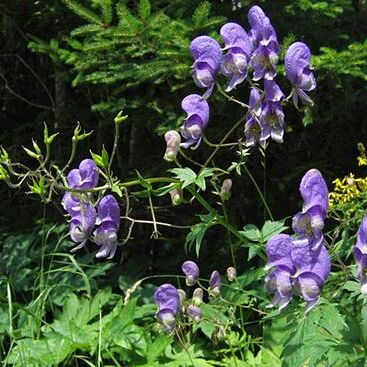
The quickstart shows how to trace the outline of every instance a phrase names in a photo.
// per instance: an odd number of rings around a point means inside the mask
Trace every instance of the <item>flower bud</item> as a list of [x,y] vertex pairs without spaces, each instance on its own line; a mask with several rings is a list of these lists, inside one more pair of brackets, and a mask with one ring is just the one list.
[[169,192],[171,199],[172,205],[176,206],[181,204],[183,200],[183,193],[181,189],[174,189]]
[[229,200],[231,193],[230,191],[232,186],[232,180],[228,178],[223,181],[221,188],[220,195],[223,200]]
[[181,142],[181,138],[178,132],[174,130],[173,130],[166,132],[164,138],[165,136],[166,146],[166,151],[164,155],[164,159],[169,162],[174,161],[176,158],[178,152],[179,146]]
[[203,298],[203,290],[200,288],[196,288],[194,291],[193,295],[192,300],[195,306],[200,306],[202,304]]
[[212,272],[209,282],[209,294],[213,296],[217,296],[220,294],[221,278],[219,272],[215,270],[215,271]]
[[181,289],[177,289],[178,295],[179,295],[180,305],[182,306],[187,297],[185,291]]
[[237,274],[236,269],[233,267],[228,267],[226,272],[227,274],[227,278],[229,282],[231,282],[235,280],[237,276]]
[[201,320],[202,316],[202,310],[198,307],[194,305],[189,305],[186,311],[187,316],[193,320],[193,321],[198,322]]
[[186,276],[186,282],[187,286],[191,286],[195,284],[197,279],[199,276],[199,269],[197,265],[197,264],[192,261],[187,261],[182,264],[182,270],[183,272]]
[[218,341],[223,341],[226,337],[226,332],[224,327],[223,326],[219,326],[215,335]]

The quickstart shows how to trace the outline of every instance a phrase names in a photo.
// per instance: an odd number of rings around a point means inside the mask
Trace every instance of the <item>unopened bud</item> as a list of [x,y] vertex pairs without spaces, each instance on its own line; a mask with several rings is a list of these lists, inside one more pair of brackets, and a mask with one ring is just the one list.
[[183,194],[182,189],[174,189],[169,192],[171,199],[172,205],[176,206],[181,204],[183,200]]
[[237,273],[235,268],[233,267],[228,267],[226,272],[228,281],[231,282],[235,280],[237,276]]
[[226,332],[224,327],[223,326],[219,326],[217,331],[215,335],[216,335],[217,340],[220,341],[224,340],[226,337]]
[[194,291],[193,295],[192,300],[194,304],[194,305],[199,306],[202,304],[203,298],[203,290],[200,288],[196,288]]
[[212,272],[209,282],[209,293],[210,295],[215,297],[219,295],[220,294],[221,278],[219,272],[215,270],[215,271]]
[[224,180],[221,187],[220,196],[221,196],[223,200],[227,200],[230,198],[231,192],[230,192],[232,185],[232,180],[228,178]]
[[120,111],[114,119],[115,124],[119,125],[120,124],[128,118],[128,115],[122,115],[122,111]]
[[176,131],[175,130],[171,130],[171,131],[166,132],[164,137],[166,142],[166,151],[164,155],[164,159],[169,162],[174,161],[176,158],[178,152],[179,146],[181,142],[181,138],[180,134]]
[[193,321],[197,322],[201,320],[202,316],[202,310],[198,307],[194,305],[189,305],[187,308],[186,312],[187,316],[191,318]]
[[187,297],[187,296],[184,290],[180,289],[177,289],[177,290],[179,297],[180,301],[180,305],[182,306]]

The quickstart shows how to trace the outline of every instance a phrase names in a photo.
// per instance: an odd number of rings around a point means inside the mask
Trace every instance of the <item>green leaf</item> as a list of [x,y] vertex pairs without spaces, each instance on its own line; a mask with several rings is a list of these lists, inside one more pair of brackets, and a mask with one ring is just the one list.
[[205,178],[213,176],[215,169],[205,168],[197,177],[195,181],[195,184],[203,191],[207,190],[206,189],[206,185]]
[[192,247],[195,243],[195,251],[198,258],[199,256],[200,250],[202,242],[203,239],[207,230],[212,226],[216,224],[214,221],[214,217],[210,214],[209,215],[205,217],[205,222],[199,223],[192,227],[186,238],[185,247],[186,251]]
[[285,219],[278,221],[271,222],[273,221],[268,220],[265,222],[261,230],[262,242],[266,242],[273,236],[282,233],[285,229],[289,228],[288,227],[284,225]]
[[253,224],[249,224],[245,226],[244,226],[242,231],[239,231],[239,233],[249,240],[255,242],[261,242],[262,240],[262,234],[260,230],[254,225]]
[[183,182],[182,187],[183,188],[184,188],[196,182],[197,177],[196,173],[191,169],[187,167],[185,168],[176,168],[169,170],[170,172],[174,173],[176,178]]

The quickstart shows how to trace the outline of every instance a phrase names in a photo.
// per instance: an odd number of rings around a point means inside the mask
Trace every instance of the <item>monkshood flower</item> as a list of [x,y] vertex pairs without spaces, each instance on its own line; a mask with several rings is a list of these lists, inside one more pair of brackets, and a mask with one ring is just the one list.
[[274,307],[278,306],[280,311],[288,305],[292,298],[292,284],[291,273],[285,268],[277,267],[274,271],[267,275],[265,279],[265,286],[268,292],[274,295],[272,303],[266,307]]
[[203,312],[202,311],[198,306],[194,305],[189,305],[186,310],[186,312],[187,316],[193,320],[193,321],[197,322],[201,320]]
[[298,98],[305,104],[313,105],[313,102],[306,92],[314,90],[316,87],[316,81],[310,66],[311,52],[307,45],[301,42],[296,42],[289,46],[285,56],[285,68],[287,76],[293,87],[293,94],[292,94],[294,105],[298,108]]
[[230,91],[245,80],[247,76],[248,65],[251,55],[251,42],[246,32],[239,24],[230,22],[226,24],[221,28],[220,33],[225,45],[224,49],[228,52],[223,56],[221,66],[221,73],[230,79],[229,83],[226,89],[227,92]]
[[164,159],[169,162],[173,161],[176,159],[179,147],[181,142],[181,138],[178,132],[174,130],[173,130],[166,132],[164,136],[166,143],[166,151],[164,155]]
[[191,146],[195,146],[191,149],[196,149],[200,145],[201,139],[202,141],[203,132],[207,125],[209,120],[209,106],[207,101],[200,96],[196,94],[192,94],[187,96],[182,100],[181,105],[187,116],[183,125],[181,128],[181,132],[182,136],[186,139],[186,142],[181,144],[182,147],[187,148]]
[[180,300],[179,295],[177,289],[173,285],[169,284],[164,284],[155,290],[154,296],[154,300],[158,307],[158,310],[155,316],[157,319],[165,328],[170,333],[174,331],[176,323],[176,318],[179,311],[180,305]]
[[199,268],[197,264],[195,262],[191,261],[185,261],[182,265],[182,270],[183,272],[186,276],[186,282],[187,286],[191,286],[195,284],[197,281],[198,276],[199,278]]
[[273,307],[278,306],[280,311],[281,310],[286,307],[292,299],[292,276],[296,270],[291,257],[291,252],[294,247],[291,236],[284,234],[279,234],[270,238],[266,246],[266,250],[268,261],[265,268],[267,270],[272,268],[276,269],[265,278],[265,285],[268,292],[274,294],[273,302],[267,307]]
[[320,291],[323,285],[326,281],[330,273],[331,267],[331,262],[329,254],[326,248],[322,244],[316,251],[307,246],[294,247],[291,254],[294,265],[296,268],[296,272],[293,276],[294,280],[294,289],[307,303],[306,312],[310,311],[319,301],[320,297]]
[[219,272],[215,270],[216,271],[213,271],[209,280],[209,290],[211,294],[215,296],[220,294],[221,278]]
[[98,183],[99,175],[98,167],[95,162],[91,159],[86,159],[80,162],[79,169],[74,169],[70,171],[67,177],[68,186],[71,188],[80,189],[91,189],[96,187]]
[[367,294],[367,215],[363,219],[357,234],[357,241],[353,253],[357,266],[357,273],[359,280],[361,284],[361,291],[363,294]]
[[322,231],[324,226],[324,221],[327,215],[328,209],[328,188],[321,173],[315,169],[311,169],[302,178],[300,186],[300,191],[303,201],[303,205],[302,212],[297,213],[293,218],[292,225],[294,232],[301,236],[293,242],[298,246],[309,245],[314,250],[323,244],[323,235]]
[[264,142],[270,137],[278,143],[283,143],[284,127],[284,114],[281,102],[284,97],[284,95],[276,82],[272,80],[265,80],[264,82],[265,96],[260,117],[261,132],[260,141]]
[[81,200],[79,204],[79,211],[73,214],[70,221],[70,227],[69,231],[71,239],[79,244],[71,250],[73,252],[85,246],[87,240],[91,235],[96,223],[97,215],[96,210],[92,204]]
[[98,217],[96,223],[99,227],[93,232],[94,238],[94,242],[101,247],[95,256],[98,258],[106,257],[109,259],[113,258],[117,248],[118,243],[117,236],[117,232],[120,226],[120,209],[118,204],[115,198],[111,195],[106,195],[108,196],[103,197],[98,206]]
[[202,97],[207,98],[211,93],[215,83],[215,79],[220,69],[222,52],[221,54],[220,44],[212,38],[207,36],[200,36],[193,40],[190,45],[190,51],[194,59],[193,67],[194,71],[193,77],[196,84],[199,88],[207,88],[207,92]]
[[248,13],[248,19],[251,29],[249,32],[249,37],[252,44],[253,53],[249,64],[254,68],[253,80],[257,81],[263,78],[271,80],[276,76],[276,68],[279,58],[278,54],[280,49],[277,39],[276,33],[268,18],[259,6],[252,6]]
[[266,143],[260,141],[261,128],[260,121],[260,117],[262,109],[261,96],[260,92],[256,88],[252,88],[250,92],[249,102],[248,104],[250,108],[247,114],[245,128],[246,146],[254,146],[258,142],[262,144]]

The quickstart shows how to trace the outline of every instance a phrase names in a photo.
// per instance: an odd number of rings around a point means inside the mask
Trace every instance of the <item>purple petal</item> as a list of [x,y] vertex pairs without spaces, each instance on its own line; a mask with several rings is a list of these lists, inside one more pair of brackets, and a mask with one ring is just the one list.
[[291,236],[284,234],[280,234],[274,236],[270,238],[266,246],[266,250],[268,261],[266,265],[266,270],[276,266],[281,265],[287,266],[290,270],[290,272],[295,273],[295,268],[292,261],[291,256],[291,251],[293,248],[293,242]]
[[186,276],[186,284],[189,286],[191,286],[195,284],[197,279],[199,276],[199,268],[195,262],[191,261],[187,261],[182,264],[182,270],[183,272]]
[[118,229],[120,225],[120,209],[117,200],[111,195],[106,195],[106,196],[102,198],[98,206],[98,224],[106,222],[111,222],[116,229]]
[[301,181],[300,188],[300,192],[302,197],[304,201],[303,207],[303,211],[307,211],[311,207],[315,205],[321,206],[327,213],[328,209],[328,189],[324,179],[320,172],[316,169],[311,169],[304,175]]
[[213,271],[210,278],[209,283],[210,288],[219,288],[221,284],[221,278],[219,272],[215,270],[216,271]]
[[155,290],[154,296],[154,300],[158,307],[159,311],[164,310],[168,310],[172,315],[177,315],[180,306],[180,302],[179,295],[177,289],[173,285],[169,284],[164,284]]

